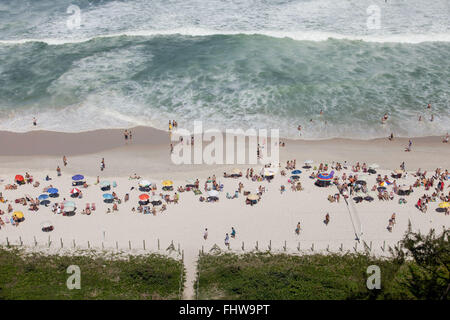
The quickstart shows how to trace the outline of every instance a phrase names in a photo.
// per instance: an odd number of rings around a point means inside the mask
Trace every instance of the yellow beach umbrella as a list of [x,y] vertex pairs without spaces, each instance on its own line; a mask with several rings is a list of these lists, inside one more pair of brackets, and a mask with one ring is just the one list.
[[164,187],[168,187],[173,185],[173,181],[169,180],[166,180],[162,182],[162,184]]
[[18,219],[22,219],[24,217],[23,212],[19,211],[17,211],[13,213],[14,214],[12,215]]
[[233,173],[231,174],[240,175],[241,174],[241,170],[237,168],[234,168],[231,172]]
[[405,172],[403,170],[399,169],[398,169],[394,171],[396,174],[402,174]]
[[450,203],[448,202],[443,202],[439,204],[439,207],[442,208],[448,208],[450,207]]

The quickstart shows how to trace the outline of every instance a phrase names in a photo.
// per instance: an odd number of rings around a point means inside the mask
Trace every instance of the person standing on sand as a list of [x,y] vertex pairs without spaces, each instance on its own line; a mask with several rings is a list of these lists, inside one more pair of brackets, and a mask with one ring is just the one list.
[[105,168],[105,163],[104,158],[102,158],[100,168],[102,172]]
[[170,144],[170,153],[172,154],[174,149],[173,144]]
[[63,157],[63,162],[64,166],[67,166],[67,159],[65,155]]
[[228,249],[230,244],[229,241],[229,236],[227,232],[226,235],[224,242],[226,247],[227,245]]
[[235,227],[230,228],[232,229],[231,233],[231,237],[234,238],[235,238],[236,234],[236,232],[234,228]]
[[58,165],[56,170],[57,172],[57,176],[61,176],[61,170],[59,166]]
[[449,134],[447,131],[446,135],[443,140],[443,143],[448,143],[449,139]]
[[204,240],[207,240],[208,236],[208,230],[206,227],[203,235]]
[[324,225],[328,225],[328,224],[330,220],[330,217],[328,212],[325,217],[324,223],[326,224]]
[[301,230],[301,226],[299,221],[295,230],[295,232],[298,236]]
[[37,124],[37,120],[34,116],[33,118],[33,126],[36,126]]
[[129,139],[131,142],[132,138],[132,133],[130,129],[129,134]]

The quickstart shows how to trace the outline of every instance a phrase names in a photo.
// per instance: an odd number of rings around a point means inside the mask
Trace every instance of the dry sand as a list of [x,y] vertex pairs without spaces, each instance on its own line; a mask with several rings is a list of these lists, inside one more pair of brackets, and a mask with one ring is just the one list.
[[[163,253],[172,241],[184,251],[188,274],[186,298],[193,295],[191,283],[195,277],[195,261],[199,250],[209,251],[215,243],[225,251],[224,239],[234,226],[238,234],[236,239],[231,239],[231,250],[239,251],[254,249],[257,241],[260,250],[266,250],[271,242],[273,250],[283,250],[284,243],[288,252],[308,251],[314,246],[314,252],[321,250],[339,251],[341,244],[345,250],[354,250],[356,233],[362,232],[361,240],[372,245],[373,251],[382,254],[381,246],[394,244],[402,237],[410,220],[414,229],[426,232],[431,228],[441,229],[449,226],[450,217],[435,211],[439,202],[430,204],[428,213],[424,214],[414,207],[419,195],[425,194],[423,188],[417,188],[404,205],[398,204],[398,196],[392,201],[377,201],[347,206],[344,201],[331,204],[326,197],[337,192],[336,187],[318,188],[308,176],[311,171],[302,169],[301,180],[305,191],[291,192],[286,178],[278,174],[272,182],[255,182],[245,179],[224,179],[222,173],[235,167],[246,168],[250,165],[175,165],[170,161],[169,140],[166,132],[141,127],[133,129],[133,142],[125,144],[122,130],[103,130],[74,134],[37,131],[23,134],[0,132],[0,177],[4,179],[3,185],[13,182],[14,175],[29,172],[42,184],[38,189],[26,184],[13,191],[1,189],[4,196],[11,202],[25,194],[36,197],[42,193],[43,187],[51,183],[60,190],[60,202],[64,198],[70,201],[71,176],[79,173],[85,175],[90,186],[83,191],[84,199],[76,199],[77,215],[70,217],[53,214],[50,209],[42,206],[35,213],[20,205],[13,204],[15,210],[22,210],[26,220],[17,227],[7,225],[0,230],[0,242],[18,243],[20,238],[25,244],[33,245],[35,237],[39,245],[44,245],[50,236],[55,247],[60,246],[60,238],[66,246],[75,244],[86,248],[88,240],[92,247],[116,248],[116,241],[120,248],[142,248],[145,239],[147,250],[157,250],[158,240]],[[287,160],[297,159],[297,169],[308,159],[329,164],[333,161],[377,163],[381,166],[379,173],[388,175],[404,161],[409,172],[419,169],[432,171],[437,167],[450,168],[450,144],[441,143],[441,137],[413,138],[413,152],[404,152],[408,139],[378,139],[369,141],[336,139],[319,141],[285,140],[287,146],[280,148],[280,160],[283,167]],[[137,190],[138,181],[127,178],[134,173],[157,184],[160,192],[162,179],[172,179],[175,187],[186,184],[185,179],[199,178],[202,191],[206,178],[215,174],[225,186],[218,203],[201,203],[192,192],[181,193],[179,205],[169,204],[166,211],[156,215],[132,213],[131,208],[137,206],[138,196],[142,193]],[[107,214],[105,210],[113,205],[103,203],[102,192],[98,186],[93,185],[98,175],[101,180],[116,181],[118,186],[113,189],[122,200],[126,192],[130,193],[130,201],[120,204],[118,212]],[[226,191],[233,195],[240,181],[244,183],[244,190],[255,192],[260,184],[265,186],[267,191],[256,206],[245,205],[244,196],[231,200],[225,198]],[[89,216],[79,214],[85,205],[94,202],[98,209]],[[56,229],[49,234],[41,231],[41,222],[50,220]],[[397,222],[392,233],[387,231],[388,220],[394,211],[397,215]],[[410,174],[407,179],[399,179],[398,184],[411,184],[415,179]],[[328,227],[322,222],[327,211],[332,217]],[[298,236],[294,232],[297,222],[302,223],[302,232]],[[106,169],[100,172],[100,159],[105,157]],[[367,176],[369,186],[373,185],[377,175]],[[56,165],[62,168],[62,177],[56,177]],[[62,165],[62,155],[68,156],[67,168]],[[208,227],[209,237],[203,240],[203,230]],[[43,180],[48,173],[54,179],[48,183]],[[288,190],[282,195],[279,190],[282,183]],[[0,204],[0,209],[6,210],[7,204]],[[262,165],[253,165],[258,172]],[[446,181],[446,193],[450,190]],[[356,249],[362,250],[362,243]],[[173,196],[174,192],[164,192]]]

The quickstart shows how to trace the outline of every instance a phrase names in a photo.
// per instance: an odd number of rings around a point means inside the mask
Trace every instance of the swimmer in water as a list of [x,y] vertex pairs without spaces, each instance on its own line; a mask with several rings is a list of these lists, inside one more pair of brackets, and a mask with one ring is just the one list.
[[427,106],[428,109],[431,109],[431,105],[430,102]]
[[385,121],[389,120],[388,119],[388,115],[389,114],[385,113],[381,120],[381,121],[384,125]]

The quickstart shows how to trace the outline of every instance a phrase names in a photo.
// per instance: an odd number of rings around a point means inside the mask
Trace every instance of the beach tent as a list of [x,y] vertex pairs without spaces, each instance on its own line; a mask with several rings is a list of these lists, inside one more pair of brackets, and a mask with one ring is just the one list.
[[71,178],[73,179],[71,180],[78,181],[84,180],[84,176],[79,174],[75,175]]
[[143,201],[145,201],[149,199],[151,197],[147,194],[141,194],[140,196],[139,194],[139,199]]

